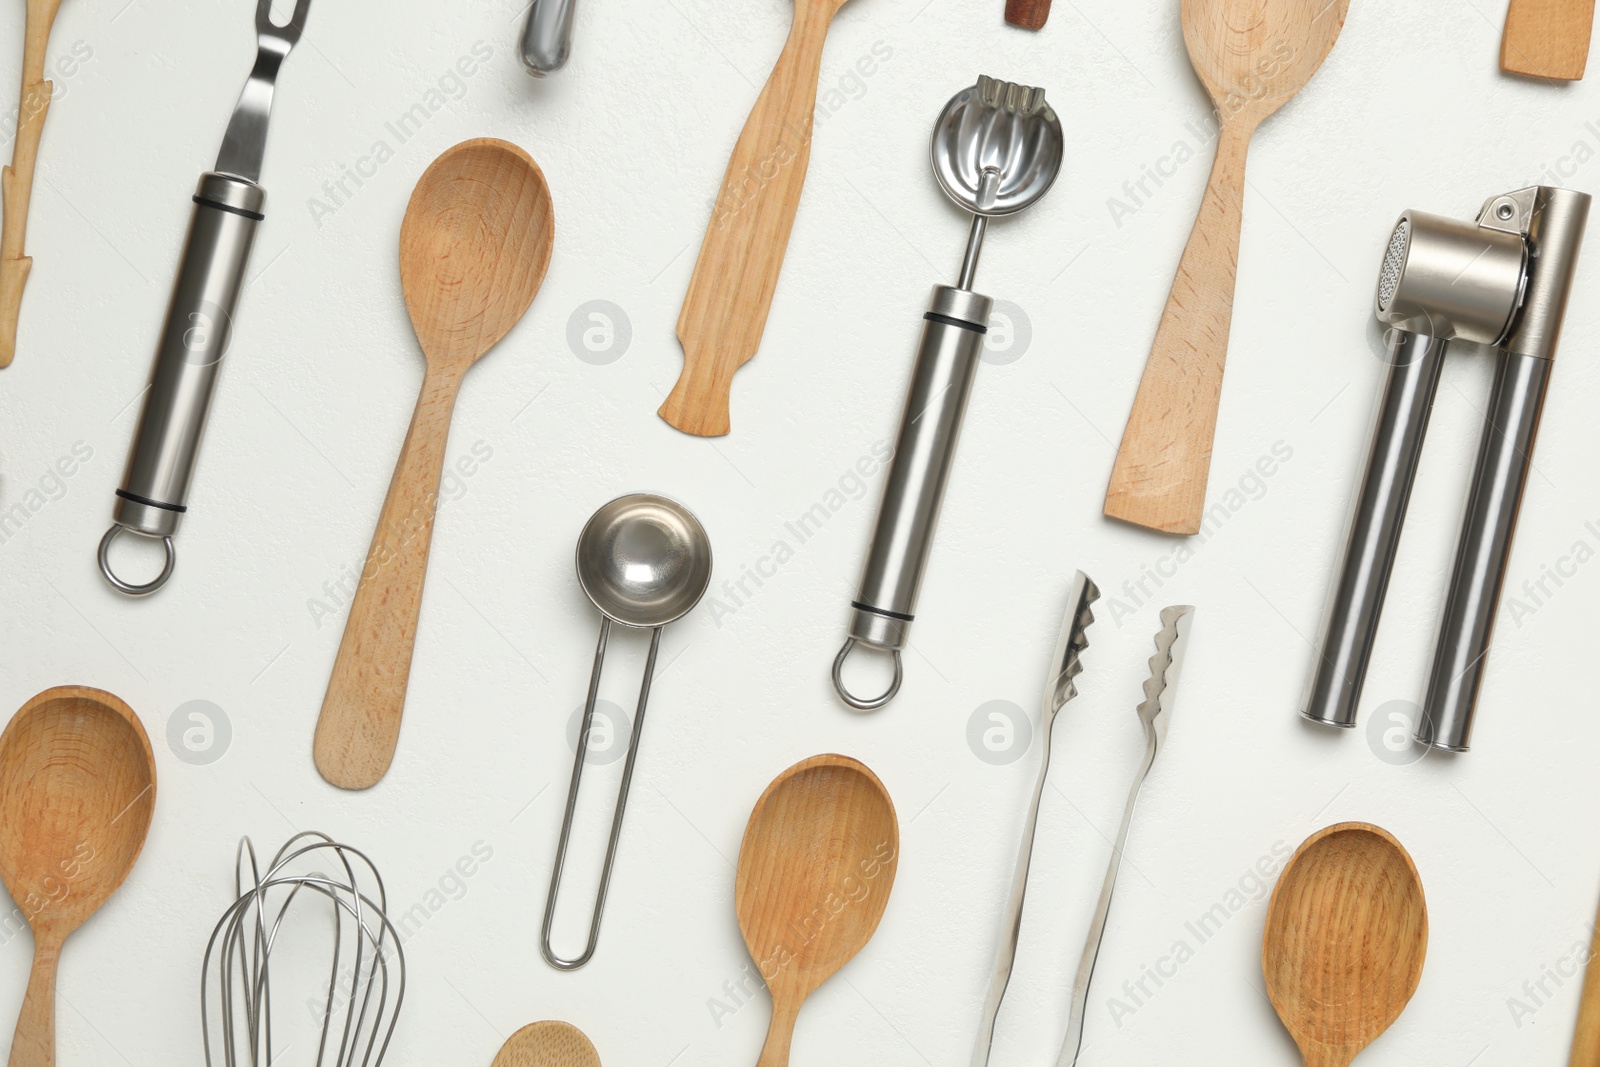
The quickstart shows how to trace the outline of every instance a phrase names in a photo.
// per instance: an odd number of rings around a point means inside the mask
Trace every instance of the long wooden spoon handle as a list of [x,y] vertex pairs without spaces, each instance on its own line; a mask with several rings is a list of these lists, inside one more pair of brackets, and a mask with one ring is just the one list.
[[1581,80],[1584,75],[1591,41],[1595,0],[1512,0],[1508,10],[1502,43],[1501,66],[1506,72],[1559,80]]
[[756,353],[762,336],[806,176],[823,45],[835,6],[827,0],[799,0],[787,42],[750,114],[730,159],[676,328],[684,353],[684,370],[657,414],[679,431],[702,436],[718,436],[730,432],[729,400],[733,373]]
[[36,947],[30,978],[14,1035],[8,1067],[55,1067],[55,991],[57,968],[61,946],[59,942],[40,938],[36,932]]
[[1105,500],[1105,515],[1165,532],[1193,535],[1200,527],[1232,315],[1247,152],[1252,129],[1224,124],[1218,138],[1217,155],[1198,216],[1182,257],[1154,340],[1122,439]]
[[786,998],[781,1000],[774,998],[772,1019],[769,1025],[769,1031],[756,1067],[788,1067],[792,1040],[799,1009],[798,1003],[791,1007]]
[[364,565],[321,710],[315,734],[314,758],[321,775],[332,784],[347,789],[366,789],[377,783],[388,769],[396,747],[404,705],[450,423],[463,371],[429,369],[425,379]]
[[21,299],[32,261],[24,252],[26,224],[39,145],[53,91],[53,83],[43,78],[48,40],[61,0],[28,0],[17,132],[11,165],[0,170],[0,368],[8,366],[14,358]]
[[1600,918],[1597,918],[1597,926],[1593,938],[1590,957],[1586,967],[1579,1008],[1577,1024],[1568,1067],[1600,1067],[1600,954]]

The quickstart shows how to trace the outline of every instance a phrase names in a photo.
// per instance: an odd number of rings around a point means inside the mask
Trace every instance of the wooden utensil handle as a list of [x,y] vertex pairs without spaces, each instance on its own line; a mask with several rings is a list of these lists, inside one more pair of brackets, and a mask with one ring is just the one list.
[[1105,500],[1104,514],[1164,532],[1194,535],[1200,527],[1232,315],[1247,154],[1252,128],[1224,124],[1218,136],[1217,154],[1198,216],[1182,257],[1154,341],[1123,436]]
[[1051,6],[1051,0],[1007,0],[1005,10],[1005,21],[1009,24],[1032,30],[1041,29],[1047,21]]
[[1581,995],[1577,1024],[1568,1067],[1600,1067],[1600,919],[1597,919],[1597,926],[1592,942]]
[[61,943],[43,938],[36,932],[36,948],[29,981],[14,1035],[8,1067],[55,1067],[55,987]]
[[25,255],[25,230],[39,145],[53,91],[53,83],[44,78],[47,43],[61,0],[29,0],[27,14],[18,120],[12,164],[0,170],[0,369],[13,361],[22,295],[31,267],[31,258]]
[[319,771],[328,782],[345,789],[366,789],[380,780],[392,761],[401,722],[451,418],[462,375],[461,369],[438,371],[428,369],[353,600],[316,729],[314,756]]
[[657,414],[683,433],[719,437],[730,430],[729,399],[733,375],[758,349],[783,261],[808,168],[818,81],[825,38],[835,8],[824,0],[799,0],[787,42],[751,112],[731,156],[678,321],[677,332],[684,351],[684,367],[678,381]]
[[1550,79],[1576,81],[1584,77],[1591,42],[1595,0],[1512,0],[1507,13],[1500,60],[1502,69],[1510,73]]
[[756,1067],[788,1067],[793,1035],[798,1014],[798,1005],[791,1008],[786,1000],[782,1002],[774,998],[773,1013],[767,1036]]

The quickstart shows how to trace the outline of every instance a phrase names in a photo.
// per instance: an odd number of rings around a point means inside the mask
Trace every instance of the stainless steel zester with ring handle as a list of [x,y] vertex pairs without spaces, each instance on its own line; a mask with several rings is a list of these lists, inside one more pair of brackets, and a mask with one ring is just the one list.
[[[271,20],[272,0],[259,0],[256,16],[259,52],[225,135],[214,171],[201,175],[174,288],[161,333],[149,387],[113,513],[114,523],[99,542],[98,559],[101,572],[112,586],[129,596],[153,593],[169,579],[175,566],[174,536],[182,519],[222,358],[226,354],[256,232],[264,216],[265,193],[259,183],[276,74],[303,31],[311,0],[298,0],[290,20],[280,27]],[[115,575],[108,558],[112,544],[123,531],[162,540],[165,551],[164,569],[146,584],[132,584]]]
[[[1039,200],[1054,182],[1064,154],[1064,140],[1058,116],[1045,101],[1045,90],[983,77],[950,100],[935,126],[930,149],[933,170],[946,195],[974,216],[956,287],[937,285],[927,312],[888,475],[858,593],[853,602],[849,636],[833,662],[832,679],[840,698],[859,711],[885,706],[899,691],[903,670],[901,660],[954,457],[957,440],[983,348],[992,299],[971,290],[989,218],[1016,214]],[[893,656],[893,682],[882,695],[866,699],[850,693],[842,677],[844,664],[857,643]]]

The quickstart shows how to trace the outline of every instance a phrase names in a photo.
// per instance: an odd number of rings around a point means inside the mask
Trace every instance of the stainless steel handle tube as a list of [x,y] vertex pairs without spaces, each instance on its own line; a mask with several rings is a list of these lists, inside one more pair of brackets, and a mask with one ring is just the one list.
[[1352,510],[1341,559],[1325,605],[1312,673],[1300,710],[1313,721],[1344,728],[1354,727],[1362,686],[1376,640],[1385,593],[1395,561],[1409,499],[1421,456],[1428,422],[1442,370],[1447,342],[1421,334],[1391,329],[1388,350],[1391,367],[1376,415],[1371,447]]
[[[134,596],[154,592],[171,576],[175,561],[172,539],[182,518],[222,358],[226,351],[257,227],[263,218],[264,191],[254,183],[219,173],[206,173],[200,179],[175,285],[161,332],[154,367],[113,513],[114,523],[100,543],[99,562],[104,576],[118,589]],[[167,559],[162,573],[151,583],[136,586],[116,577],[107,558],[112,541],[123,531],[163,539]]]
[[[868,710],[886,705],[898,690],[902,675],[901,650],[905,647],[966,408],[983,348],[992,299],[968,290],[938,285],[927,313],[890,467],[852,614],[848,638],[833,664],[833,681],[842,699],[857,709]],[[856,643],[894,655],[894,680],[887,692],[870,700],[853,696],[842,681],[842,666]]]
[[1418,742],[1451,751],[1468,750],[1473,713],[1487,663],[1495,617],[1509,562],[1514,530],[1529,472],[1534,441],[1553,364],[1550,359],[1507,353],[1502,355],[1491,399],[1438,636],[1428,690],[1416,728]]
[[1589,214],[1591,197],[1572,190],[1537,186],[1527,224],[1530,264],[1521,311],[1502,345],[1504,349],[1493,392],[1440,629],[1430,683],[1416,731],[1418,742],[1453,751],[1465,751],[1469,745],[1472,722],[1492,637],[1493,624],[1508,567],[1516,521],[1531,467],[1535,439]]
[[575,0],[533,0],[521,43],[521,58],[528,72],[538,78],[559,71],[566,63],[570,55],[575,8]]

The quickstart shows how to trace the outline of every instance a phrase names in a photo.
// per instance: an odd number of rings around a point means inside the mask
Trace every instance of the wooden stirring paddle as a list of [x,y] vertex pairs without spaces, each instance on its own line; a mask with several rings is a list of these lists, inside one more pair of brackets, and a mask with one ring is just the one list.
[[128,876],[143,847],[154,810],[156,770],[150,742],[137,716],[124,702],[106,691],[65,685],[42,692],[23,705],[0,736],[0,878],[32,929],[35,948],[32,970],[13,1039],[8,1067],[53,1067],[55,1060],[55,1011],[57,966],[65,940],[103,905]]
[[552,253],[554,229],[550,192],[540,168],[521,148],[501,140],[476,138],[447,150],[424,172],[410,200],[400,234],[400,274],[406,306],[427,364],[421,390],[352,604],[316,728],[313,757],[323,778],[342,789],[365,789],[379,782],[392,761],[400,728],[452,412],[464,374],[522,318],[542,284]]
[[1302,1053],[1306,1067],[1344,1067],[1394,1023],[1419,985],[1428,939],[1427,911],[1419,875],[1407,851],[1386,831],[1365,823],[1344,823],[1325,828],[1304,841],[1286,866],[1271,897],[1263,943],[1263,969],[1271,1002]]
[[0,283],[0,369],[10,365],[14,357],[21,301],[33,259],[25,254],[25,232],[38,151],[54,85],[44,77],[47,43],[62,0],[27,0],[21,87],[12,164],[0,171]]
[[745,831],[736,872],[735,905],[745,943],[773,997],[773,1016],[757,1067],[787,1067],[796,1018],[805,999],[863,948],[875,931],[885,910],[897,868],[899,837],[895,808],[880,780],[860,762],[841,755],[820,755],[793,765],[770,784],[756,804]]
[[1552,80],[1575,81],[1584,78],[1592,34],[1595,0],[1512,0],[1507,12],[1500,61],[1505,72]]
[[683,432],[700,436],[719,436],[729,433],[731,381],[736,370],[756,354],[763,334],[807,172],[824,41],[833,18],[846,0],[796,0],[790,35],[733,149],[678,321],[677,332],[685,357],[679,380],[657,412],[663,420]]
[[1193,534],[1200,529],[1233,306],[1248,146],[1257,126],[1291,99],[1319,69],[1340,34],[1350,0],[1182,0],[1181,21],[1191,63],[1214,103],[1220,127],[1214,164],[1195,225],[1181,259],[1125,429],[1103,507],[1108,516],[1168,533]]

